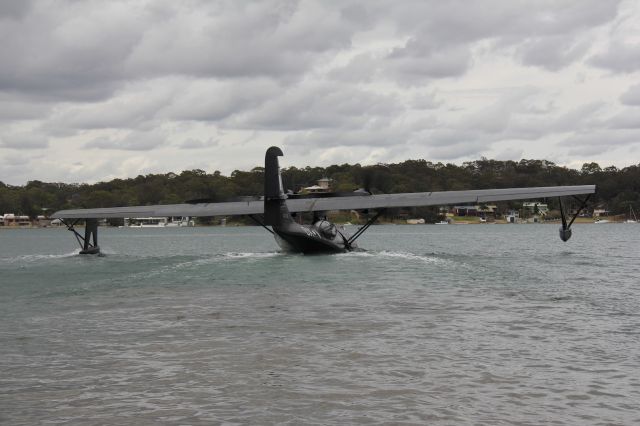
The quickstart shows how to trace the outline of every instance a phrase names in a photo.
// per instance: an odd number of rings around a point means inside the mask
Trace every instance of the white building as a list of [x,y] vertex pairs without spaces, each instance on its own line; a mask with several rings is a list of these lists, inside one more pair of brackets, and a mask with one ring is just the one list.
[[317,185],[315,185],[303,188],[303,191],[310,193],[318,193],[329,192],[330,190],[330,185],[331,179],[325,177],[325,178],[320,179],[317,181]]
[[538,214],[542,216],[546,216],[548,214],[549,210],[548,205],[544,203],[536,202],[524,202],[523,205],[523,209],[528,213],[534,214]]
[[16,215],[12,213],[7,213],[2,216],[2,226],[31,226],[31,221],[29,216],[23,215]]
[[519,212],[516,210],[510,210],[506,216],[505,217],[507,223],[518,223],[519,219]]

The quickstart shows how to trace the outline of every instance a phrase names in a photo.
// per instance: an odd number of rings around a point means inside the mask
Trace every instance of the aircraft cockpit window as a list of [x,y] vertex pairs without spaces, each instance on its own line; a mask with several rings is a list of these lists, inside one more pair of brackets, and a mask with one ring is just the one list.
[[316,225],[319,231],[325,238],[332,239],[337,235],[337,230],[335,225],[325,220],[321,220],[323,221],[319,221]]

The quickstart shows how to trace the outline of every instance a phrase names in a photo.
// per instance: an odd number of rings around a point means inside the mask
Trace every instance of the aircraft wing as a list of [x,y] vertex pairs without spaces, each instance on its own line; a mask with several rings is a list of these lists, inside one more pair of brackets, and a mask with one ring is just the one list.
[[356,196],[287,200],[287,205],[290,211],[311,211],[350,210],[383,208],[412,207],[473,203],[477,204],[496,201],[553,197],[560,197],[584,194],[591,194],[595,192],[595,185],[574,186],[538,187],[456,191],[387,194],[364,196]]
[[[380,208],[413,207],[470,203],[481,203],[510,200],[569,196],[595,193],[595,185],[538,187],[456,191],[388,194],[319,198],[290,199],[286,202],[290,212],[375,209]],[[246,201],[215,203],[181,204],[65,210],[58,211],[51,216],[52,218],[71,219],[103,218],[190,216],[195,217],[245,215],[262,214],[264,210],[264,201],[252,200]]]
[[157,205],[126,207],[62,210],[54,213],[51,217],[65,219],[108,218],[116,218],[159,217],[182,216],[198,217],[209,216],[224,216],[241,215],[262,214],[264,209],[264,201],[251,200],[253,201],[224,202],[219,203],[178,204],[166,205]]

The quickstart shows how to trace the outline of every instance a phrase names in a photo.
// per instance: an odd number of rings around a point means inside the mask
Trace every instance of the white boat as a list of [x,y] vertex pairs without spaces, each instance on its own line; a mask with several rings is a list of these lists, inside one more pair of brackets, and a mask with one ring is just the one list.
[[420,224],[425,224],[425,219],[421,218],[417,219],[407,219],[406,222],[408,224],[413,224],[411,225]]
[[165,227],[188,227],[195,226],[195,223],[190,217],[187,216],[183,217],[172,217],[166,222]]
[[603,219],[597,219],[593,222],[596,224],[600,224],[609,223],[609,220]]
[[136,218],[124,218],[124,227],[137,228],[164,228],[167,223],[167,217],[138,217]]
[[195,226],[195,222],[190,217],[187,216],[183,217],[146,217],[128,218],[124,218],[124,227],[129,228],[156,228],[179,227],[186,227]]
[[630,212],[629,213],[629,218],[623,223],[638,223],[638,221],[635,213],[631,205],[629,207]]
[[443,221],[436,222],[435,224],[438,225],[447,225],[450,223],[448,222],[443,220]]

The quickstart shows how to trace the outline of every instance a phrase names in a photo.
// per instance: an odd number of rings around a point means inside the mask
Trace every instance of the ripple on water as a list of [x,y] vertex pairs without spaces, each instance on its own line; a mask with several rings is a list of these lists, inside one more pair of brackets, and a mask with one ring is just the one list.
[[139,230],[145,244],[136,243],[130,233],[106,231],[103,240],[115,248],[103,258],[84,258],[73,252],[51,255],[18,251],[3,260],[0,287],[0,423],[245,424],[638,424],[637,403],[640,398],[640,359],[636,356],[640,325],[637,236],[629,229],[614,238],[625,258],[591,247],[612,240],[606,231],[587,227],[575,233],[570,250],[546,237],[546,227],[476,227],[469,229],[403,228],[402,244],[394,244],[395,227],[379,226],[363,237],[363,246],[372,250],[331,256],[302,256],[283,253],[251,229],[196,229],[171,231],[180,236],[166,241],[155,231]]

